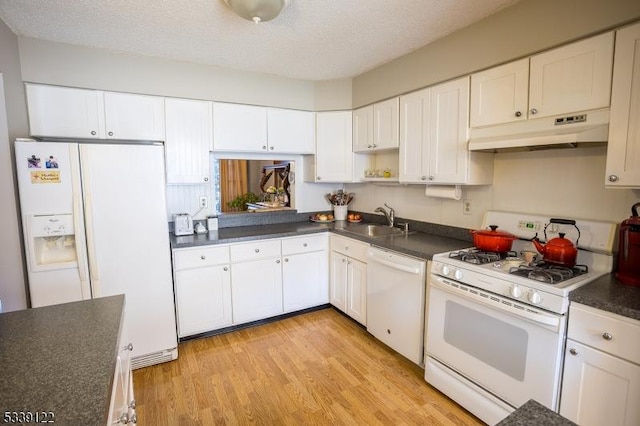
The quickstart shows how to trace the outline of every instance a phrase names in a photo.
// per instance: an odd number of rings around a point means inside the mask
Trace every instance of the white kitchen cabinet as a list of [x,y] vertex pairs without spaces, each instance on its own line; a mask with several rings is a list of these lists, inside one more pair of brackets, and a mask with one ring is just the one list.
[[399,161],[400,171],[399,182],[435,184],[491,184],[493,175],[493,154],[470,152],[467,148],[468,138],[469,78],[465,77],[402,96],[400,102],[400,136],[401,140]]
[[610,119],[606,166],[606,178],[605,182],[608,187],[640,187],[640,122],[638,118],[640,114],[640,24],[635,24],[617,31],[613,75],[613,83],[611,99]]
[[640,321],[624,317],[578,304],[571,303],[569,313],[569,324],[564,367],[560,409],[561,415],[583,426],[608,424],[613,425],[628,426],[640,424],[640,407],[637,402],[640,401]]
[[471,127],[477,127],[507,123],[526,120],[528,115],[529,59],[527,58],[470,75],[471,76],[470,119]]
[[315,154],[315,114],[312,112],[275,108],[267,108],[267,132],[268,148],[269,152],[280,153],[309,154]]
[[283,305],[285,313],[329,303],[328,288],[328,241],[326,233],[319,235],[308,235],[290,238],[282,240],[283,272]]
[[283,313],[283,292],[281,258],[281,241],[277,239],[270,239],[230,245],[231,260],[233,323],[238,324],[270,317]]
[[316,155],[305,159],[305,180],[315,182],[352,182],[354,178],[354,154],[352,150],[352,111],[331,111],[329,112],[317,112],[316,117]]
[[172,98],[166,98],[165,105],[166,139],[165,144],[167,184],[186,184],[205,183],[209,182],[210,176],[209,153],[212,149],[212,135],[213,129],[212,116],[213,102]]
[[163,141],[165,138],[164,113],[164,98],[160,97],[72,88],[30,84],[26,84],[30,131],[31,136],[52,137],[68,137],[106,139]]
[[393,149],[399,148],[399,98],[396,97],[391,99],[373,104],[353,111],[353,152],[368,152]]
[[360,323],[366,326],[366,310],[367,274],[366,253],[368,245],[348,238],[330,235],[330,303]]
[[214,110],[213,117],[214,122],[213,131],[213,146],[215,151],[254,152],[268,152],[267,147],[267,107],[214,102],[213,106]]
[[105,129],[106,129],[106,139],[163,141],[165,137],[164,112],[164,97],[150,96],[126,93],[104,92]]
[[115,366],[107,425],[119,423],[136,423],[137,419],[135,411],[135,400],[131,364],[131,352],[133,348],[130,343],[128,333],[125,325],[126,321],[122,318],[121,323],[121,329],[118,341],[118,349]]
[[523,59],[473,74],[471,78],[470,123],[472,128],[496,125],[609,107],[610,101],[613,53],[613,33],[611,32],[551,50]]
[[174,283],[178,333],[179,338],[206,332],[232,325],[231,281],[229,247],[224,245],[220,246],[214,246],[177,249],[173,251],[174,265]]
[[101,92],[91,90],[25,83],[29,118],[30,135],[44,137],[100,138],[104,136],[104,119]]

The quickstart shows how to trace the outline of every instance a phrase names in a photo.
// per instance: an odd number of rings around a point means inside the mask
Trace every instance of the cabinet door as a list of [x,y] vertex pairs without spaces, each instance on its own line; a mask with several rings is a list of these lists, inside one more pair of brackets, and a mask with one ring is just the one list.
[[347,306],[346,313],[360,323],[366,326],[366,317],[367,267],[366,263],[351,258],[347,258]]
[[267,109],[263,107],[225,103],[214,102],[214,119],[213,142],[214,150],[219,151],[258,152],[267,152]]
[[232,325],[231,283],[228,265],[216,266],[184,270],[175,272],[175,283],[178,329],[179,338],[217,329]]
[[326,251],[315,252],[300,254],[288,255],[283,258],[283,294],[284,312],[290,312],[306,308],[320,305],[328,303],[328,282],[327,278],[328,274],[327,255]]
[[640,424],[640,366],[628,362],[568,339],[566,347],[560,410],[561,415],[583,426],[610,425],[630,426]]
[[353,178],[352,126],[352,116],[350,111],[334,111],[330,112],[321,112],[316,114],[316,181],[321,182],[351,182]]
[[39,136],[90,138],[97,138],[104,137],[104,122],[102,118],[102,100],[98,91],[72,88],[41,85],[25,84],[29,119],[30,135]]
[[267,123],[269,152],[303,154],[315,154],[315,121],[313,112],[273,108],[267,109]]
[[282,271],[280,258],[270,258],[253,261],[236,263],[231,265],[232,281],[233,324],[238,324],[270,317],[283,313]]
[[347,311],[347,257],[335,251],[331,251],[330,256],[330,303],[340,310],[346,313]]
[[424,183],[427,181],[429,157],[429,135],[430,103],[430,90],[428,88],[400,97],[400,128],[399,171],[399,181],[404,182]]
[[529,59],[527,58],[471,75],[470,116],[471,127],[479,127],[513,122],[527,119],[529,79]]
[[397,97],[373,105],[373,148],[377,150],[397,149],[399,145],[399,98]]
[[606,185],[614,187],[640,187],[640,120],[637,119],[640,115],[640,24],[636,24],[617,31],[616,40],[614,75],[612,91],[606,171]]
[[610,103],[614,41],[614,36],[612,32],[575,43],[533,56],[530,60],[530,79],[529,118],[546,117],[555,115],[599,108],[608,107]]
[[164,105],[164,98],[160,97],[131,94],[126,93],[104,92],[104,100],[106,139],[162,141],[165,140]]
[[165,103],[166,137],[165,146],[167,178],[167,184],[180,184],[205,183],[209,181],[209,152],[212,148],[212,102],[170,98],[166,98]]
[[469,98],[469,77],[465,77],[432,87],[430,99],[431,104],[429,126],[429,174],[427,179],[429,182],[450,184],[465,183],[469,162],[469,153],[467,149],[468,136]]
[[373,106],[368,106],[366,107],[360,108],[353,111],[353,152],[365,152],[370,151],[374,148],[373,135]]

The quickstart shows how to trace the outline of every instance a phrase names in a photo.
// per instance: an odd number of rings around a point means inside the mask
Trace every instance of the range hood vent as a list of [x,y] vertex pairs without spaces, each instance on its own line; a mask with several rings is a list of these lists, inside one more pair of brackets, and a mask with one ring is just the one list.
[[470,133],[469,150],[474,151],[502,152],[573,148],[588,146],[601,146],[607,143],[609,122],[609,109],[578,113],[567,116],[532,119],[516,123],[473,129]]

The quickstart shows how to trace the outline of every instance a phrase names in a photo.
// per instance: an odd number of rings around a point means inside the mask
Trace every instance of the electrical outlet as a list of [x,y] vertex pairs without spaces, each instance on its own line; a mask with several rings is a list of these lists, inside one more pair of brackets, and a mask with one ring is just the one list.
[[201,208],[206,208],[208,205],[208,201],[207,197],[203,197],[205,196],[199,198],[199,204]]
[[472,202],[470,199],[467,199],[463,200],[463,214],[466,215],[471,215],[472,213]]

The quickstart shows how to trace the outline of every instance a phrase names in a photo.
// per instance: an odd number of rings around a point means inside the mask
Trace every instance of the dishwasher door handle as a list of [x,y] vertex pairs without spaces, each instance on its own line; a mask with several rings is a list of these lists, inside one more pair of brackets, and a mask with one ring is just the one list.
[[421,274],[421,268],[417,266],[415,267],[394,263],[386,259],[381,258],[374,256],[370,256],[368,259],[372,261],[394,269],[413,274]]

